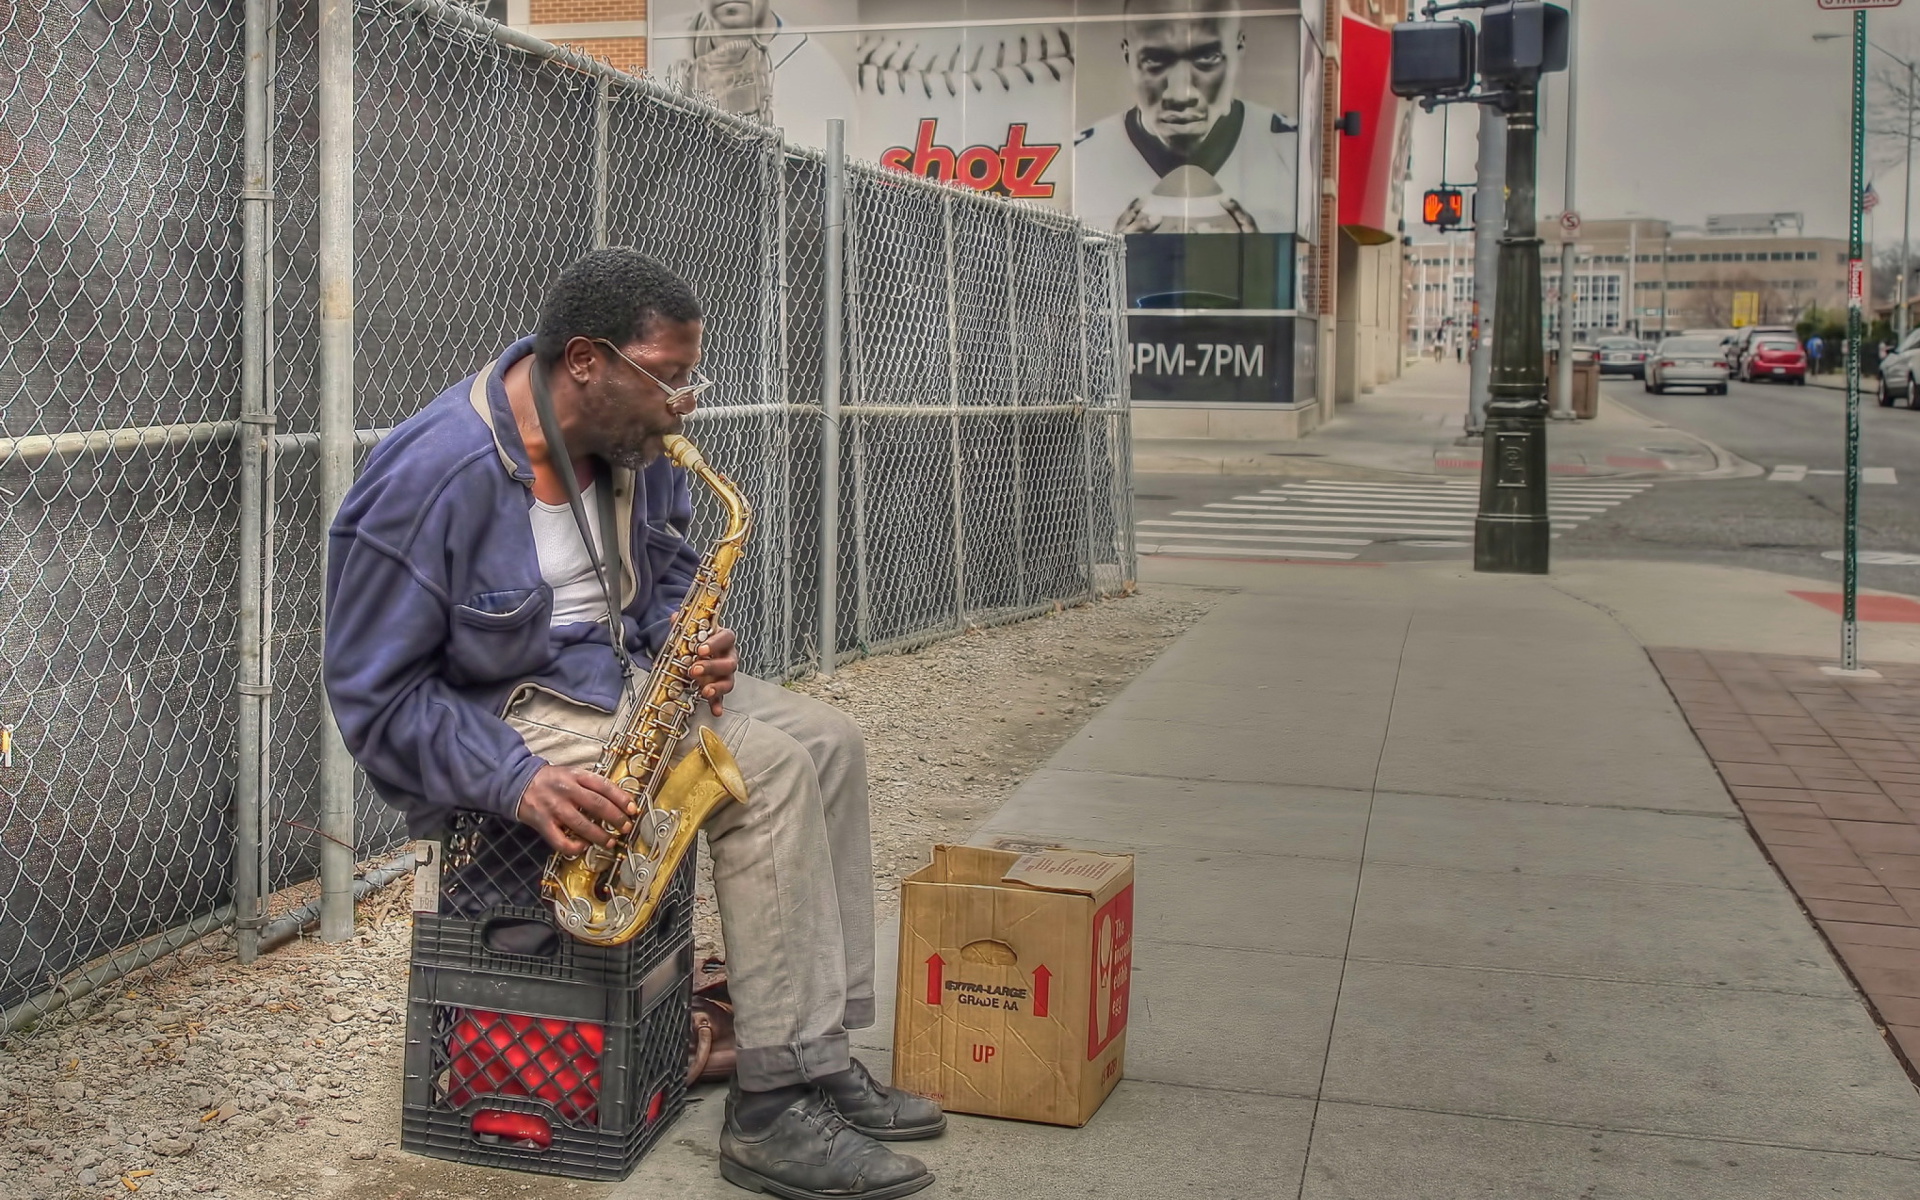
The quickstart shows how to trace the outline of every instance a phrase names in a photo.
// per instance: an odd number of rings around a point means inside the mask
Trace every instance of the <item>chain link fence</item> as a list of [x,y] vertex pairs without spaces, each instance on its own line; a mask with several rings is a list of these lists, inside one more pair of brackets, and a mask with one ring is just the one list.
[[[756,503],[757,541],[729,602],[748,670],[777,679],[1124,588],[1133,576],[1119,244],[1062,216],[785,146],[779,134],[511,32],[443,0],[361,0],[353,9],[351,336],[346,358],[327,358],[328,168],[321,0],[67,3],[0,6],[0,387],[0,722],[12,727],[0,841],[0,1007],[11,1006],[112,949],[171,929],[264,924],[298,901],[340,826],[327,807],[329,786],[352,796],[352,857],[373,856],[403,837],[397,818],[340,768],[318,681],[328,453],[364,453],[389,429],[531,328],[541,288],[566,264],[597,245],[631,245],[659,256],[689,278],[708,313],[706,370],[718,381],[688,431]],[[829,289],[824,227],[835,188],[845,195],[844,287]],[[328,416],[329,388],[350,377],[351,434]],[[831,581],[839,615],[823,633],[822,579]],[[698,545],[717,518],[696,495]],[[838,394],[825,392],[829,358],[842,369]]]

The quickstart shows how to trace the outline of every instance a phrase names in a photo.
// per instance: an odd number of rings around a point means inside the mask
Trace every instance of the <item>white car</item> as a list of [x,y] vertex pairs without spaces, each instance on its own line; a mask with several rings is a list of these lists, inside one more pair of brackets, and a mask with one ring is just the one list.
[[1703,388],[1710,394],[1727,394],[1730,369],[1722,342],[1716,338],[1680,336],[1665,339],[1647,360],[1643,386],[1647,392],[1661,394],[1671,387]]

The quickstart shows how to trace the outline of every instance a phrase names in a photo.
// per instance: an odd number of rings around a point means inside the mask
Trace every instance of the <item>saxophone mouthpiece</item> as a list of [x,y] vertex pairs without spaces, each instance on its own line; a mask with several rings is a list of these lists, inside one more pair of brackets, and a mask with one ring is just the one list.
[[689,470],[695,470],[705,465],[703,457],[697,447],[687,438],[678,434],[667,434],[663,440],[664,450],[676,465]]

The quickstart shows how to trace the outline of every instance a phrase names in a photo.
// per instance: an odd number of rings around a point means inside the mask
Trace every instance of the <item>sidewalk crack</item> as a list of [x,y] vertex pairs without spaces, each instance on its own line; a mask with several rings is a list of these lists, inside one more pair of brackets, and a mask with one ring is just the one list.
[[1416,605],[1409,610],[1396,654],[1393,679],[1389,689],[1386,719],[1379,745],[1368,795],[1348,924],[1335,991],[1334,1008],[1329,1018],[1320,1071],[1315,1086],[1315,1094],[1295,1200],[1302,1200],[1312,1160],[1314,1141],[1331,1055],[1331,1048],[1337,1029],[1347,966],[1350,959],[1358,908],[1365,882],[1366,855],[1386,751],[1391,741],[1400,680],[1404,669],[1405,659],[1418,609]]

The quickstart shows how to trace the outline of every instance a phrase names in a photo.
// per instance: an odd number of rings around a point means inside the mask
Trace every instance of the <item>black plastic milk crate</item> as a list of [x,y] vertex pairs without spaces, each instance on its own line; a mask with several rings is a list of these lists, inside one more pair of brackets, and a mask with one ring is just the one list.
[[620,988],[434,966],[413,966],[410,979],[401,1148],[418,1154],[474,1164],[585,1179],[624,1179],[684,1110],[694,947],[688,939],[634,987]]
[[694,854],[688,854],[674,875],[650,924],[626,944],[604,948],[576,940],[559,930],[538,889],[551,851],[530,827],[479,814],[460,813],[448,836],[443,858],[439,913],[415,915],[412,948],[413,964],[631,989],[691,938],[696,869]]

